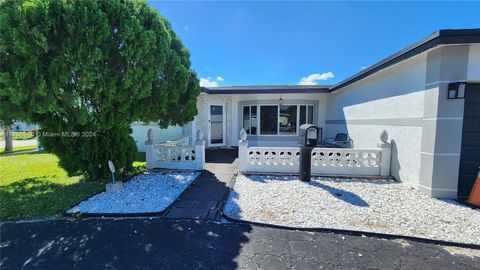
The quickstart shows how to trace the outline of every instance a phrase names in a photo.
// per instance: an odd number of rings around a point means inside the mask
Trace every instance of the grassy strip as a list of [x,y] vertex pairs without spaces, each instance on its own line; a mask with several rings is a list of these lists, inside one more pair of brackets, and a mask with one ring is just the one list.
[[[33,153],[27,153],[11,155],[0,155],[0,220],[9,220],[31,218],[55,215],[68,209],[83,200],[103,190],[106,182],[111,181],[108,179],[101,181],[90,181],[80,176],[68,176],[66,172],[58,165],[58,159],[55,155],[41,152],[35,152]],[[145,162],[137,161],[133,163],[138,173],[145,169]],[[119,176],[119,179],[128,177],[128,175]]]
[[13,151],[9,152],[5,152],[4,150],[6,149],[2,148],[0,150],[0,154],[6,154],[18,152],[20,151],[33,150],[37,149],[37,146],[35,145],[30,145],[26,146],[18,146],[13,148]]

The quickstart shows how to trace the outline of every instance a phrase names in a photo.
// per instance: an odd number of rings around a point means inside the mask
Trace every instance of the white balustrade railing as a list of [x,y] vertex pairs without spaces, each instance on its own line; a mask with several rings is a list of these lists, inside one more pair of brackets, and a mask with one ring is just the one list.
[[[311,166],[311,173],[317,175],[336,175],[379,176],[386,176],[390,175],[390,169],[391,147],[387,140],[387,135],[382,132],[382,142],[376,144],[378,148],[368,149],[317,148],[312,149]],[[249,173],[261,172],[262,173],[299,173],[299,165],[300,147],[248,147],[248,143],[245,136],[240,135],[244,138],[239,142],[239,168],[240,172]]]
[[197,139],[194,145],[189,145],[189,138],[187,137],[174,141],[167,142],[159,144],[153,144],[151,129],[147,135],[149,139],[145,142],[146,150],[146,161],[148,169],[160,168],[171,169],[181,169],[204,170],[205,153],[205,143],[203,139],[203,135],[201,131],[197,132]]
[[188,146],[190,141],[190,138],[188,137],[184,137],[182,138],[177,140],[171,141],[167,141],[161,144],[162,145],[166,147],[179,146]]

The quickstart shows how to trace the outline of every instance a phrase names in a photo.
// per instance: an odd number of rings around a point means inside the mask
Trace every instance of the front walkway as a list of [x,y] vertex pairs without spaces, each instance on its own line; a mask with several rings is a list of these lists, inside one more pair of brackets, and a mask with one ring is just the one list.
[[479,250],[451,248],[425,243],[401,240],[388,240],[375,238],[324,233],[276,229],[243,224],[217,224],[213,222],[188,220],[169,220],[154,218],[142,219],[91,219],[74,222],[65,220],[29,223],[16,223],[0,224],[0,270],[19,269],[276,269],[416,269],[478,269],[480,262]]
[[233,183],[234,177],[238,169],[237,159],[238,149],[206,149],[206,168],[195,182],[166,212],[163,216],[164,218],[179,219],[220,220],[223,206],[227,198],[229,190]]

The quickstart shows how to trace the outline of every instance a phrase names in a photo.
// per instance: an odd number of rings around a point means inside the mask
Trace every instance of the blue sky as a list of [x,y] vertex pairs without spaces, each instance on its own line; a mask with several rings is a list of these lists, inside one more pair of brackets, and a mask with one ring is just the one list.
[[480,1],[474,2],[274,2],[270,1],[256,2],[172,2],[150,1],[148,2],[170,21],[174,30],[191,53],[192,68],[196,71],[203,85],[220,86],[234,85],[297,84],[334,84],[350,76],[439,29],[480,28]]

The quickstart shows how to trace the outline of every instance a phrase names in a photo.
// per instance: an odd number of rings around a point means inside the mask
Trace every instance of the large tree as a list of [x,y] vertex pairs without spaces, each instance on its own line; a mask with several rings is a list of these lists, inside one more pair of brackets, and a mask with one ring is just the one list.
[[40,125],[40,142],[45,149],[58,155],[61,165],[71,174],[84,174],[95,179],[108,176],[107,160],[112,160],[119,169],[130,170],[137,149],[132,137],[130,125],[132,121],[157,122],[163,127],[173,124],[183,124],[193,119],[196,112],[196,98],[200,91],[195,72],[190,69],[189,53],[172,29],[169,22],[143,1],[115,0],[90,0],[86,1],[66,0],[4,0],[0,5],[0,99],[7,99],[14,111],[20,112],[30,121]]

